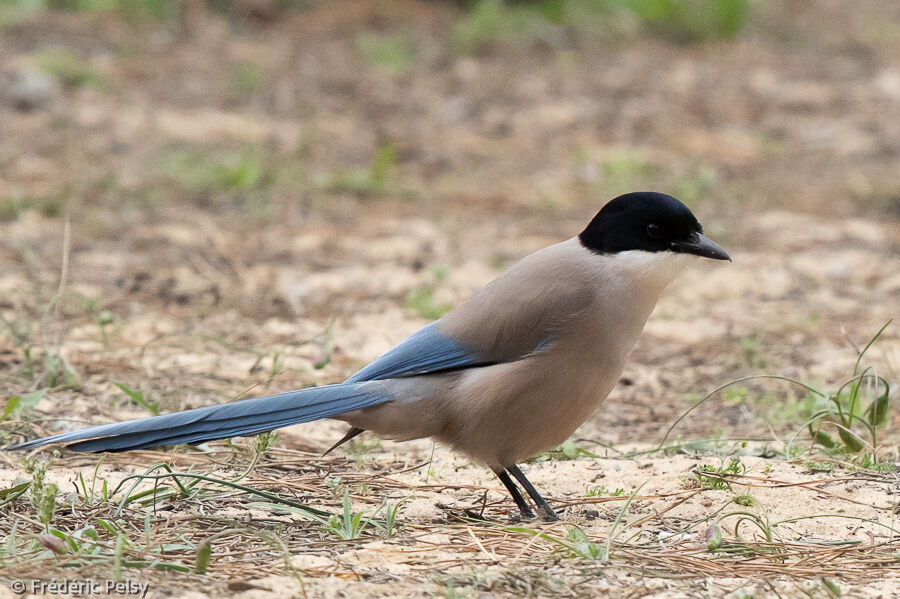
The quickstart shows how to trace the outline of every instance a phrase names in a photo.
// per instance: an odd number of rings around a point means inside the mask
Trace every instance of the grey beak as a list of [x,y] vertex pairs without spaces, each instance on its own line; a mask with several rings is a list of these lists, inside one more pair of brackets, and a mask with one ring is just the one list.
[[710,239],[700,233],[694,233],[689,240],[681,242],[672,242],[670,246],[673,251],[683,253],[687,253],[718,260],[726,260],[731,261],[731,259],[725,251]]

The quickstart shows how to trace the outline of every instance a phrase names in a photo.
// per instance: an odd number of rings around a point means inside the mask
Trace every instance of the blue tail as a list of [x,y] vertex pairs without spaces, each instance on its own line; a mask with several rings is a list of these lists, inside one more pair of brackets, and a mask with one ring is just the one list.
[[294,424],[312,421],[383,403],[393,398],[385,392],[382,385],[374,386],[369,382],[338,384],[292,391],[279,394],[152,417],[98,426],[29,441],[7,448],[13,450],[26,450],[57,443],[66,444],[70,450],[98,452],[117,452],[165,445],[197,443],[239,436],[250,436]]

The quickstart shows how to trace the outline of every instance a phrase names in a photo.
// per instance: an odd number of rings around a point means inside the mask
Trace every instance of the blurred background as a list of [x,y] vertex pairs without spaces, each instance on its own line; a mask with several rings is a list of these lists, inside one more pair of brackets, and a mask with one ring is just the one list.
[[[654,316],[620,387],[611,398],[621,409],[601,414],[583,433],[615,442],[633,424],[652,442],[693,397],[734,376],[768,370],[822,383],[848,372],[860,347],[896,312],[900,293],[900,3],[878,1],[626,0],[445,1],[187,0],[0,0],[0,395],[30,394],[38,414],[94,420],[145,414],[148,408],[114,383],[141,390],[152,411],[167,411],[312,384],[335,382],[462,300],[522,255],[576,234],[607,200],[625,191],[655,189],[682,198],[734,258],[734,265],[698,263],[671,289]],[[800,418],[794,395],[753,393],[751,387],[686,425],[708,433]],[[873,357],[896,373],[899,334],[888,328]],[[329,440],[341,426],[325,423],[301,428],[313,445]]]

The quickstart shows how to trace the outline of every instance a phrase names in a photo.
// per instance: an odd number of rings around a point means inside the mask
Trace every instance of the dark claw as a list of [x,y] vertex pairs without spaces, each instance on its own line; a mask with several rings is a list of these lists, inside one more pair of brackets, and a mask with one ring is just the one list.
[[519,514],[511,514],[509,518],[511,523],[521,523],[525,522],[532,521],[536,518],[535,514],[529,510],[529,512],[527,513],[520,512]]
[[548,504],[544,506],[539,508],[541,515],[542,519],[546,522],[555,522],[560,520],[559,516],[556,513]]
[[535,513],[528,507],[525,509],[520,509],[520,514],[519,519],[523,521],[533,520],[537,517]]

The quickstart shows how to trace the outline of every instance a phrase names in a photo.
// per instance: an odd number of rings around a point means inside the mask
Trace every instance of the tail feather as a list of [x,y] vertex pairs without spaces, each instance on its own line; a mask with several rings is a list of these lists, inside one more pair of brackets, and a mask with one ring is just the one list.
[[131,437],[111,437],[86,440],[67,445],[67,449],[89,452],[121,452],[169,445],[188,444],[196,444],[204,442],[241,436],[252,436],[294,424],[300,422],[295,418],[287,418],[253,426],[241,426],[222,428],[210,431],[184,432],[165,437],[146,439]]
[[26,450],[57,443],[65,444],[71,449],[78,451],[109,451],[114,452],[173,444],[196,443],[239,436],[250,436],[294,424],[325,418],[390,401],[393,397],[384,391],[384,386],[364,382],[340,384],[296,390],[269,396],[89,428],[29,441],[9,448],[15,450]]

